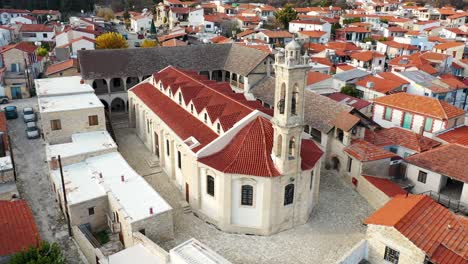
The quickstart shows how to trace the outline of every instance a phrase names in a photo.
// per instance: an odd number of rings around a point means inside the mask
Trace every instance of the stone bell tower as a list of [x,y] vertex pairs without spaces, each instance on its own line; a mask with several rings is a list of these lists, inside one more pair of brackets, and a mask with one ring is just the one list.
[[286,45],[284,53],[280,52],[275,55],[275,77],[276,75],[274,115],[271,121],[274,129],[274,142],[271,155],[275,165],[283,175],[294,174],[301,171],[301,159],[300,155],[301,145],[301,135],[303,131],[304,123],[304,91],[306,84],[307,74],[310,68],[309,63],[309,56],[305,55],[301,56],[301,47],[299,43],[293,40]]

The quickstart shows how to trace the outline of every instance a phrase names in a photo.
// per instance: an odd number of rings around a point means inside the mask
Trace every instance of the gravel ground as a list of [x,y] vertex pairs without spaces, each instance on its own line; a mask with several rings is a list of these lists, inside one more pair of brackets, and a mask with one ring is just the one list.
[[13,105],[17,106],[18,114],[18,119],[8,120],[7,124],[13,147],[14,157],[17,169],[17,175],[18,179],[17,184],[20,194],[28,203],[32,210],[42,239],[53,242],[57,242],[63,249],[68,263],[73,264],[85,263],[81,254],[73,240],[69,238],[67,226],[62,214],[49,187],[49,183],[47,173],[47,166],[45,162],[45,154],[44,141],[41,139],[28,140],[25,134],[25,125],[22,118],[22,109],[27,106],[34,107],[37,112],[37,98],[24,99],[12,101],[7,105]]
[[165,174],[158,168],[150,168],[146,162],[146,158],[151,155],[134,133],[134,129],[126,128],[118,128],[115,130],[120,152],[134,169],[139,173],[170,203],[174,210],[175,239],[160,245],[167,250],[192,237],[201,241],[232,262],[245,264],[252,263],[334,263],[365,236],[365,227],[361,224],[365,218],[372,213],[372,209],[364,199],[347,185],[332,171],[322,170],[319,203],[308,223],[290,230],[266,237],[231,234],[222,232],[191,214],[184,214],[179,203],[184,200],[183,196],[177,188],[170,182]]

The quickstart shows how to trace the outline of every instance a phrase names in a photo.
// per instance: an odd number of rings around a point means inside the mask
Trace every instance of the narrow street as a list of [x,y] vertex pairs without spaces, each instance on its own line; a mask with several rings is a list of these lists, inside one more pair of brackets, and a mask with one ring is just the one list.
[[[31,140],[27,139],[25,132],[25,123],[23,122],[22,109],[28,106],[33,107],[37,113],[37,98],[24,99],[12,101],[8,105],[13,105],[17,106],[18,118],[13,120],[8,120],[7,124],[16,165],[17,173],[17,184],[21,197],[27,201],[33,212],[42,240],[46,240],[50,242],[56,242],[62,247],[68,263],[73,264],[78,264],[85,263],[82,259],[81,254],[73,240],[69,238],[67,226],[64,218],[51,192],[48,179],[47,170],[47,165],[45,161],[45,145],[43,139],[35,139]],[[3,105],[2,108],[7,105]]]

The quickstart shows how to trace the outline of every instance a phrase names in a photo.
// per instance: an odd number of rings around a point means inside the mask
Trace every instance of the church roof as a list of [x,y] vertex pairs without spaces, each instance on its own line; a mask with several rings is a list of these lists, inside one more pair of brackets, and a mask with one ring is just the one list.
[[[209,156],[199,159],[200,162],[225,173],[251,175],[266,177],[270,177],[281,176],[281,174],[276,168],[271,158],[271,154],[273,143],[273,137],[274,133],[272,123],[264,117],[257,117],[238,132],[238,133],[225,148],[218,152]],[[301,149],[301,168],[304,170],[312,169],[323,153],[317,145],[312,140],[302,140]]]

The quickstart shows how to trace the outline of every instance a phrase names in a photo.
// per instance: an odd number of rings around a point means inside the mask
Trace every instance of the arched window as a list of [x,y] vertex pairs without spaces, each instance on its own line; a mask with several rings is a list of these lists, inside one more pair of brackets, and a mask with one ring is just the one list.
[[284,201],[284,205],[288,205],[293,203],[294,199],[294,183],[293,185],[292,183],[285,186]]
[[296,149],[295,139],[296,138],[292,137],[289,142],[289,147],[288,151],[289,157],[290,159],[294,159],[295,157],[295,151],[296,153],[295,149]]
[[206,112],[204,115],[204,123],[207,123],[208,117]]
[[276,148],[277,146],[276,152],[278,157],[281,157],[282,149],[282,145],[283,141],[282,143],[283,139],[282,141],[282,135],[279,135],[277,140],[277,144]]
[[182,105],[182,95],[180,92],[178,96],[179,105]]
[[284,82],[281,87],[280,94],[280,100],[279,100],[277,105],[280,114],[284,114],[285,105],[285,101],[286,89]]
[[169,140],[166,140],[166,151],[168,157],[170,154],[170,144]]
[[310,134],[310,129],[309,125],[305,125],[304,128],[304,132],[308,134]]
[[207,177],[207,194],[208,194],[214,197],[215,190],[215,186],[214,177],[209,175]]
[[298,101],[298,90],[296,84],[292,93],[291,102],[291,114],[293,115],[297,115]]
[[242,185],[241,190],[241,205],[253,206],[253,186],[251,185]]

